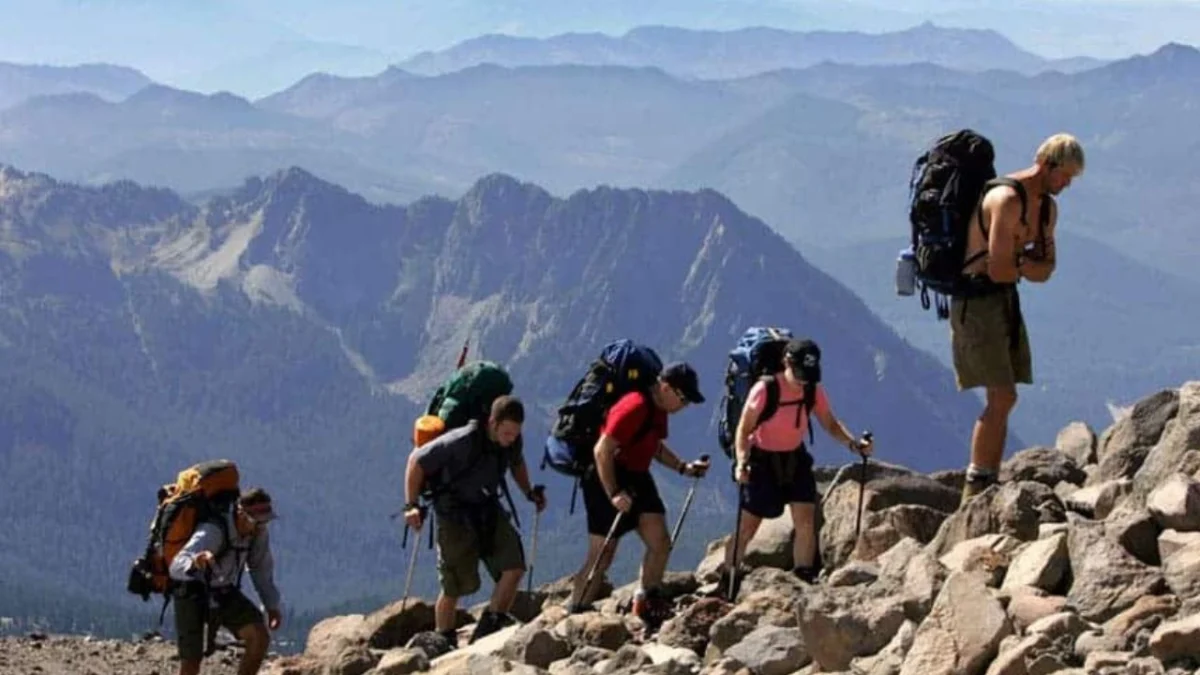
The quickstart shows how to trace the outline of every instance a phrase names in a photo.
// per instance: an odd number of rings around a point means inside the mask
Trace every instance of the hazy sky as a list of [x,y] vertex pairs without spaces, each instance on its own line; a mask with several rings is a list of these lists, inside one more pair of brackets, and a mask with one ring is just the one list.
[[944,25],[995,28],[1024,48],[1049,57],[1088,55],[1110,58],[1148,52],[1169,41],[1200,44],[1200,0],[723,0],[337,0],[0,0],[0,60],[62,64],[102,61],[133,66],[165,84],[204,90],[243,87],[237,80],[248,62],[257,64],[260,76],[286,83],[317,69],[343,74],[372,74],[421,50],[445,48],[455,42],[489,32],[541,36],[567,31],[620,33],[636,25],[663,24],[719,30],[760,24],[796,30],[826,29],[895,30],[928,20]]

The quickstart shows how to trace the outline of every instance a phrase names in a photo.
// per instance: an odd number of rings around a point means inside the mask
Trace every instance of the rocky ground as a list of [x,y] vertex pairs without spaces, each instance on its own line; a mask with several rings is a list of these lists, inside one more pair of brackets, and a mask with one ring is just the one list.
[[[120,640],[104,640],[87,637],[48,635],[36,633],[20,637],[0,637],[0,675],[173,675],[179,670],[174,644],[157,639],[134,643]],[[236,646],[229,646],[218,651],[205,663],[203,671],[206,675],[235,675],[240,651]]]
[[[805,584],[789,574],[791,525],[786,517],[764,525],[747,555],[748,572],[735,605],[714,596],[723,539],[712,543],[709,555],[694,572],[670,572],[666,585],[675,613],[654,635],[626,613],[634,586],[607,587],[596,611],[568,616],[562,608],[569,578],[520,596],[512,613],[520,622],[469,646],[465,641],[482,606],[459,612],[460,648],[440,655],[428,643],[433,607],[426,601],[395,603],[369,614],[330,617],[312,629],[303,654],[273,659],[264,672],[276,675],[393,675],[413,672],[646,675],[793,675],[819,673],[866,675],[1200,675],[1200,380],[1144,397],[1128,414],[1098,435],[1079,422],[1064,427],[1053,447],[1028,448],[1005,461],[1000,483],[959,508],[962,471],[922,475],[897,466],[873,461],[866,477],[861,535],[855,537],[860,465],[850,465],[830,482],[822,508],[821,548],[826,568],[817,584]],[[133,645],[58,650],[62,659],[92,655],[75,669],[27,658],[31,644],[11,654],[0,649],[0,658],[21,665],[41,664],[44,672],[147,673],[170,666],[169,649],[146,647],[147,666],[133,663]]]

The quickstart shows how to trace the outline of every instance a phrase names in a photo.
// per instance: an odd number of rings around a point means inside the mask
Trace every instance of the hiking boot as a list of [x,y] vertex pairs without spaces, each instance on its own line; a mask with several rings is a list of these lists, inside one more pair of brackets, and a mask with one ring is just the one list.
[[812,566],[798,566],[792,569],[792,574],[802,581],[811,585],[816,584],[819,573],[819,569]]
[[473,643],[486,636],[502,629],[514,623],[514,619],[506,614],[493,612],[485,609],[480,618],[470,639],[469,643]]
[[970,478],[965,479],[959,508],[963,507],[973,498],[998,482],[997,476],[993,475],[980,476],[982,477]]

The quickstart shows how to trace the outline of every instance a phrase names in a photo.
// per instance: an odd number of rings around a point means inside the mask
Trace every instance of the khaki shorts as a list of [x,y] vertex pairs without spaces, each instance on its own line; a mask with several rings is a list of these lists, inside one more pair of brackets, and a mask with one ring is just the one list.
[[960,391],[972,388],[1025,384],[1032,384],[1032,365],[1029,341],[1023,317],[1017,316],[1015,345],[1011,339],[1011,313],[1016,291],[1000,292],[978,297],[952,298],[950,322],[953,359],[957,386]]
[[[205,633],[205,616],[207,608],[203,597],[195,587],[190,587],[181,595],[176,595],[173,599],[175,615],[178,654],[182,661],[200,661],[203,656]],[[239,589],[231,588],[223,592],[214,591],[217,605],[215,620],[235,634],[245,626],[263,622],[263,614]]]
[[502,515],[497,520],[494,530],[483,534],[492,537],[491,545],[492,549],[486,556],[480,556],[478,543],[472,530],[469,526],[443,518],[437,519],[438,565],[439,580],[442,591],[446,596],[456,598],[471,595],[480,588],[479,562],[483,561],[494,583],[498,581],[503,571],[525,569],[524,553],[518,533],[507,518]]

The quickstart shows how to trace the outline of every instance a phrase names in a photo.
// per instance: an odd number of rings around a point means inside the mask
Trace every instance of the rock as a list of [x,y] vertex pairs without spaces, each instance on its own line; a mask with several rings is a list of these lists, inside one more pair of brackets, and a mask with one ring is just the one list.
[[521,626],[514,624],[501,629],[484,637],[477,641],[430,661],[431,673],[447,673],[490,672],[482,669],[487,668],[499,668],[503,673],[505,668],[513,668],[520,666],[515,672],[537,672],[535,668],[521,664],[514,664],[498,656],[504,647]]
[[996,655],[1001,640],[1012,633],[1012,626],[999,602],[991,596],[980,574],[957,572],[948,577],[927,618],[919,627],[900,675],[979,675]]
[[688,672],[699,670],[702,665],[701,659],[696,652],[690,649],[669,646],[656,643],[642,644],[642,650],[656,666],[662,666],[666,664],[676,664],[670,669],[661,669],[665,671],[681,670]]
[[867,561],[873,560],[904,538],[912,538],[922,543],[927,543],[932,540],[948,513],[920,504],[901,504],[864,515],[863,530],[858,541],[852,550],[851,559]]
[[1080,421],[1075,421],[1060,430],[1055,441],[1055,447],[1061,452],[1072,459],[1076,466],[1083,467],[1096,461],[1097,437],[1094,431],[1087,423]]
[[639,672],[642,667],[652,665],[653,661],[650,656],[637,646],[628,644],[618,648],[611,658],[597,662],[594,666],[594,671],[603,675],[616,675],[623,672]]
[[1200,532],[1180,532],[1172,529],[1161,532],[1158,538],[1158,549],[1160,559],[1166,559],[1178,551],[1200,541]]
[[[931,530],[930,521],[935,522],[956,509],[960,497],[959,493],[934,480],[904,468],[873,461],[868,466],[868,480],[863,495],[863,532],[875,527],[886,528],[885,522],[902,535],[921,539],[922,530]],[[823,560],[828,568],[837,568],[849,559],[856,546],[855,523],[858,509],[859,483],[859,465],[851,465],[845,475],[848,479],[832,487],[824,502],[825,524],[820,533],[820,543]],[[882,512],[900,506],[920,506],[926,509],[899,509],[891,515],[883,516]]]
[[1086,631],[1077,638],[1074,647],[1074,651],[1077,658],[1086,660],[1089,655],[1096,652],[1115,652],[1126,651],[1127,640],[1125,638],[1106,634],[1100,631]]
[[1149,641],[1149,648],[1151,655],[1165,663],[1180,659],[1188,658],[1200,660],[1200,614],[1193,614],[1185,618],[1162,623],[1153,633]]
[[1074,609],[1085,619],[1095,622],[1103,622],[1131,606],[1140,596],[1156,594],[1164,587],[1163,577],[1158,570],[1139,561],[1104,535],[1102,523],[1079,521],[1071,529],[1067,539],[1073,582],[1067,596],[1069,606]]
[[1161,390],[1136,402],[1129,414],[1121,418],[1108,429],[1100,440],[1098,448],[1098,455],[1102,463],[1106,455],[1131,447],[1152,447],[1158,442],[1168,421],[1175,417],[1179,409],[1180,396],[1178,390]]
[[1158,595],[1154,596],[1143,596],[1136,601],[1133,606],[1105,622],[1103,629],[1104,633],[1108,635],[1123,638],[1132,634],[1137,627],[1149,618],[1161,619],[1174,614],[1178,611],[1180,604],[1178,598],[1172,595]]
[[[986,670],[986,675],[1029,675],[1033,672],[1043,673],[1054,672],[1061,669],[1062,664],[1055,653],[1055,644],[1044,635],[1034,634],[1021,639],[1011,636],[1005,641],[1006,645],[1002,646],[997,657]],[[1014,641],[1011,645],[1007,644],[1010,640]]]
[[760,675],[787,675],[808,664],[811,660],[805,648],[804,643],[796,630],[770,626],[765,626],[756,629],[737,644],[729,648],[726,653],[730,657],[735,658]]
[[[422,600],[409,599],[405,601],[395,601],[366,616],[363,627],[368,645],[374,649],[386,650],[402,647],[417,633],[434,629],[434,610],[433,605]],[[468,612],[460,608],[456,614],[456,629],[474,622]]]
[[342,651],[351,646],[366,643],[365,617],[360,614],[329,617],[315,624],[309,633],[303,655],[325,663],[335,660]]
[[1126,669],[1133,655],[1127,652],[1107,651],[1096,651],[1089,653],[1085,661],[1085,669],[1089,672],[1099,672],[1106,669],[1113,669],[1122,670]]
[[879,565],[873,562],[854,560],[831,574],[826,583],[830,586],[850,586],[871,583],[879,577]]
[[1016,630],[1022,631],[1040,619],[1060,612],[1067,606],[1067,599],[1063,596],[1050,596],[1046,595],[1038,589],[1030,587],[1013,588],[1006,610]]
[[743,579],[739,588],[739,600],[756,592],[766,590],[775,593],[788,600],[797,600],[807,593],[810,587],[789,572],[769,567],[762,567],[751,570]]
[[324,675],[362,675],[374,668],[381,658],[363,644],[349,645],[330,661],[326,662]]
[[719,598],[702,598],[662,624],[656,637],[659,643],[671,647],[688,649],[699,655],[704,655],[709,639],[709,635],[713,625],[733,609],[733,605]]
[[425,652],[413,649],[399,649],[385,652],[382,657],[368,675],[408,675],[430,669],[430,661],[427,657]]
[[821,588],[809,596],[799,612],[799,629],[812,660],[825,672],[848,669],[854,657],[871,655],[886,645],[906,619],[904,599],[887,587],[874,588],[855,586]]
[[1192,461],[1188,454],[1191,449],[1200,447],[1200,381],[1191,381],[1179,389],[1178,413],[1165,428],[1160,438],[1147,455],[1145,461],[1134,477],[1134,495],[1143,500],[1153,490],[1166,482],[1169,476],[1179,471],[1191,474],[1197,467],[1187,467]]
[[1200,544],[1193,543],[1175,552],[1162,563],[1162,572],[1167,584],[1175,595],[1185,602],[1200,598]]
[[[546,598],[543,603],[543,607],[551,605],[562,605],[566,603],[573,591],[574,576],[572,575],[557,580],[537,588],[536,592],[543,594]],[[606,598],[613,592],[614,588],[606,574],[593,582],[598,589],[595,597],[597,602]]]
[[1089,475],[1086,485],[1094,485],[1116,480],[1131,480],[1142,466],[1152,446],[1123,446],[1106,453],[1099,463]]
[[[672,600],[683,595],[694,593],[699,587],[699,580],[692,572],[677,572],[667,571],[664,575],[660,591],[665,599]],[[634,595],[639,585],[639,581],[634,581],[613,591],[610,597],[598,604],[598,609],[604,612],[613,613],[627,612],[631,608]]]
[[947,487],[961,495],[965,481],[965,469],[951,469],[935,471],[929,475],[930,478]]
[[1065,640],[1072,645],[1082,633],[1090,628],[1076,613],[1067,611],[1058,613],[1044,617],[1030,624],[1024,631],[1028,634],[1037,634],[1044,635],[1051,641]]
[[572,643],[599,647],[611,650],[616,650],[629,641],[631,636],[630,632],[624,621],[618,616],[601,614],[592,612],[588,613],[571,615],[562,621],[559,625],[565,635]]
[[[1002,534],[989,534],[967,540],[959,543],[939,559],[949,572],[964,571],[986,567],[990,577],[998,567],[1007,568],[1009,560],[1008,555],[1018,547],[1021,542],[1011,536]],[[1000,554],[1000,558],[989,557],[990,553]]]
[[1063,481],[1082,486],[1087,476],[1074,459],[1054,448],[1038,446],[1025,449],[1016,453],[1009,459],[1002,463],[999,476],[1000,483],[1031,481],[1041,483],[1051,489],[1058,483]]
[[1174,473],[1148,495],[1146,506],[1162,529],[1172,529],[1185,532],[1200,531],[1200,484],[1184,473]]
[[854,658],[851,663],[851,672],[867,675],[898,675],[903,665],[905,656],[911,648],[918,625],[915,621],[905,621],[897,631],[890,642],[875,655]]
[[1053,499],[1061,510],[1061,503],[1049,488],[1039,483],[1021,482],[990,486],[946,519],[929,545],[936,555],[942,556],[959,543],[973,538],[991,534],[1006,534],[1023,541],[1037,540],[1039,525],[1042,521],[1042,512],[1046,498]]
[[1107,518],[1120,499],[1129,494],[1132,489],[1132,481],[1127,478],[1119,478],[1088,486],[1074,491],[1063,501],[1066,508],[1091,518],[1098,519]]
[[768,589],[740,596],[741,601],[722,617],[713,623],[708,635],[709,645],[706,649],[706,655],[721,656],[728,649],[758,627],[766,625],[795,628],[797,624],[795,608],[799,604],[797,599]]
[[1148,565],[1156,566],[1161,564],[1158,547],[1159,528],[1155,520],[1148,510],[1129,502],[1124,502],[1109,515],[1103,526],[1108,539],[1116,542],[1136,559]]
[[1016,555],[1009,566],[1001,588],[1011,589],[1020,586],[1030,586],[1054,593],[1065,578],[1069,568],[1069,561],[1067,545],[1067,535],[1058,534],[1049,538],[1036,541],[1029,544]]
[[546,669],[553,662],[569,657],[571,653],[571,646],[567,639],[538,623],[530,623],[519,627],[502,647],[499,655],[511,660]]
[[428,660],[432,660],[457,648],[457,643],[453,643],[444,636],[435,631],[423,631],[413,636],[405,646],[406,650],[422,652]]

